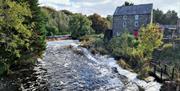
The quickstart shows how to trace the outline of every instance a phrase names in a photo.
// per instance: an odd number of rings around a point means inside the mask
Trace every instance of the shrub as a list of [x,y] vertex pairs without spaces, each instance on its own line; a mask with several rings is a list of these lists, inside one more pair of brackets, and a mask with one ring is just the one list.
[[141,51],[136,48],[134,48],[134,43],[136,42],[135,37],[134,39],[132,35],[129,34],[131,33],[125,32],[124,34],[123,32],[120,36],[116,37],[113,38],[108,45],[108,46],[107,48],[111,51],[114,56],[124,57],[127,58],[132,57],[136,57],[142,55]]
[[141,73],[141,75],[147,75],[147,73],[150,69],[149,65],[149,61],[152,57],[152,52],[162,44],[162,32],[160,31],[158,26],[153,24],[150,24],[145,27],[141,27],[141,28],[139,31],[139,35],[138,39],[135,39],[130,33],[126,32],[123,33],[119,36],[112,38],[107,47],[110,52],[112,52],[112,55],[125,59],[127,63],[131,66],[131,68],[135,69],[136,71]]
[[160,46],[162,45],[162,42],[163,34],[159,27],[160,26],[158,26],[154,24],[150,24],[145,27],[141,27],[139,35],[139,42],[140,42],[138,46],[138,50],[139,49],[143,50],[144,54],[144,57],[149,58],[151,59],[152,55],[152,52]]
[[[99,35],[95,34],[94,35],[85,35],[85,36],[80,37],[80,40],[84,47],[90,48],[90,47],[95,46],[97,44],[103,45],[103,44],[101,40],[102,40],[103,37],[103,34],[99,34]],[[98,43],[98,40],[99,42],[101,41],[101,43]],[[102,43],[102,44],[101,43]]]
[[84,35],[86,36],[82,36],[80,39],[81,43],[82,43],[83,47],[89,48],[93,46],[93,45],[96,40],[96,38],[94,36],[90,35]]
[[124,61],[126,60],[121,59],[116,62],[122,67],[126,69],[129,69],[130,67],[131,66]]

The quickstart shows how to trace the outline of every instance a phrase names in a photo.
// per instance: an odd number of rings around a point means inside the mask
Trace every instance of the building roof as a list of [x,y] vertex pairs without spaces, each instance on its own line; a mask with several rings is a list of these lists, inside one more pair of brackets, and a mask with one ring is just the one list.
[[177,29],[177,26],[175,25],[160,25],[160,28],[164,29],[175,30]]
[[150,14],[153,8],[153,4],[141,4],[139,5],[125,6],[123,6],[117,7],[115,12],[114,15],[128,15],[143,14]]

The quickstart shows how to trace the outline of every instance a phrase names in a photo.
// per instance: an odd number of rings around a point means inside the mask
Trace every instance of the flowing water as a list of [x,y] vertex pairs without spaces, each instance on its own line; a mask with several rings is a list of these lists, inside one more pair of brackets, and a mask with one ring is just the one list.
[[[148,83],[142,80],[140,80],[136,78],[137,74],[128,71],[123,69],[117,65],[115,60],[109,56],[93,55],[85,48],[79,47],[78,45],[78,41],[72,40],[65,40],[61,41],[47,42],[47,48],[43,59],[38,59],[38,64],[30,71],[20,72],[23,74],[15,79],[11,80],[4,79],[4,78],[0,80],[0,91],[15,91],[19,90],[28,91],[139,91],[139,86],[147,91],[159,91],[161,84],[158,83],[153,81]],[[22,75],[26,74],[26,76],[22,76]]]

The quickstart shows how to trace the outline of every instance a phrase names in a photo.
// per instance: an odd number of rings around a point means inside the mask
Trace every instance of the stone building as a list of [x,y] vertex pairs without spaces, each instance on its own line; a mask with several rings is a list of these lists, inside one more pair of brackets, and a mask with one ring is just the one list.
[[159,25],[161,29],[163,32],[163,37],[169,39],[171,39],[174,35],[174,37],[177,36],[177,26],[175,25]]
[[139,4],[141,5],[137,5],[123,6],[125,5],[116,8],[116,10],[113,16],[113,36],[117,36],[121,33],[126,30],[132,33],[135,29],[137,32],[142,25],[146,25],[150,23],[152,23],[153,17],[153,4]]
[[179,39],[180,37],[180,17],[177,22],[177,32]]

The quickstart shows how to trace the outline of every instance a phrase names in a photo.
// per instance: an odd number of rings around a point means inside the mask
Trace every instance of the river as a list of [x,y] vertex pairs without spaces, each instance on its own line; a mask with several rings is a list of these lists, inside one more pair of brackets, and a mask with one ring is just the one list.
[[142,80],[137,79],[137,74],[121,68],[120,66],[116,64],[116,60],[107,55],[101,56],[103,55],[93,55],[85,48],[79,47],[78,44],[79,42],[75,40],[64,40],[60,41],[56,41],[48,42],[47,44],[47,48],[43,59],[38,59],[38,62],[36,66],[31,70],[24,71],[21,73],[25,72],[26,76],[18,77],[14,79],[9,80],[2,78],[0,81],[0,91],[18,91],[16,90],[23,91],[139,91],[139,87],[145,89],[145,91],[159,91],[161,84],[158,83],[154,81],[148,82],[146,82]]

